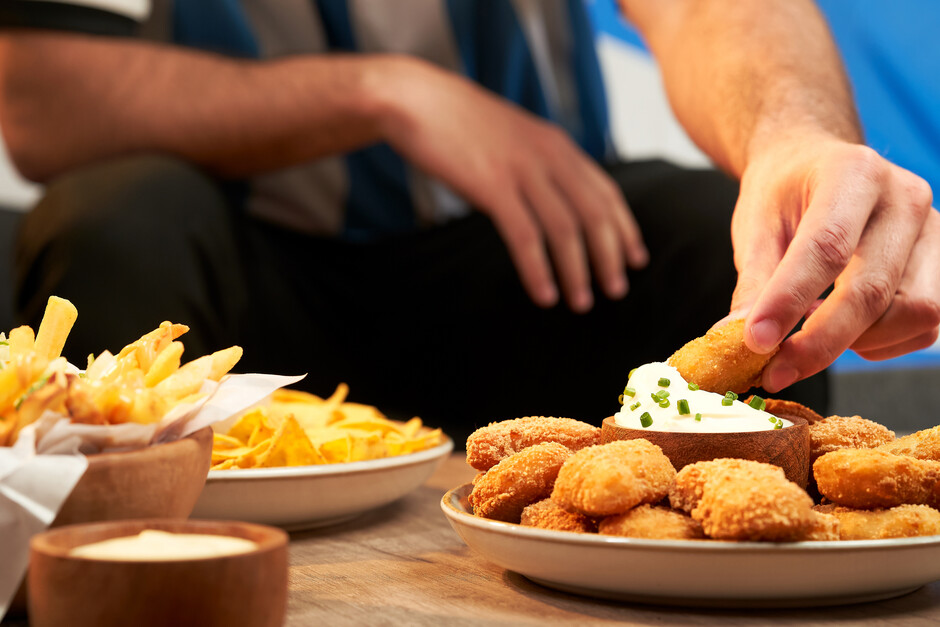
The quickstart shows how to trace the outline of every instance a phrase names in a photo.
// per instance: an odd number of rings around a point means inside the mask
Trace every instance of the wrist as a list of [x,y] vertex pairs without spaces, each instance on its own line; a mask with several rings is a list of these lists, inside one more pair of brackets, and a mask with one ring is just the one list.
[[387,141],[396,133],[412,125],[415,117],[410,103],[414,100],[415,91],[420,89],[419,75],[430,67],[426,62],[408,55],[388,54],[375,56],[365,65],[361,78],[360,102],[365,116],[374,126],[383,140]]

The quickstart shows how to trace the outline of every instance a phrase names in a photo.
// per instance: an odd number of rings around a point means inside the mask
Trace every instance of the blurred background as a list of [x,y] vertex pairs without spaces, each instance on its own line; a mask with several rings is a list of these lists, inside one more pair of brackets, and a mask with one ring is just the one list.
[[[830,22],[854,87],[868,144],[894,162],[924,177],[937,193],[940,186],[940,49],[935,30],[940,21],[940,3],[936,0],[816,0]],[[607,82],[614,144],[624,158],[662,157],[690,166],[708,166],[708,159],[693,145],[672,116],[654,64],[636,31],[619,16],[614,0],[589,0],[603,71]],[[932,347],[904,357],[882,362],[868,362],[848,351],[831,367],[833,413],[844,415],[861,414],[904,432],[937,424],[940,404],[940,341]],[[8,330],[12,324],[9,283],[11,244],[19,217],[33,205],[42,189],[23,180],[15,171],[0,140],[0,329]]]

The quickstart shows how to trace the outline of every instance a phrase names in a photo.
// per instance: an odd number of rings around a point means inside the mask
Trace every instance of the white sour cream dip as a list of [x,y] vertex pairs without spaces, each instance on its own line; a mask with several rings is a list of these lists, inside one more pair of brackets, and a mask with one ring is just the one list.
[[144,530],[138,535],[115,538],[76,547],[69,552],[71,556],[114,561],[170,561],[216,557],[246,553],[258,547],[257,543],[243,538],[218,535],[173,533],[157,530]]
[[[692,390],[676,369],[664,363],[654,362],[636,368],[630,376],[626,387],[635,392],[632,397],[625,393],[622,408],[614,417],[616,424],[633,429],[646,429],[652,431],[714,433],[746,432],[769,430],[791,426],[792,422],[782,419],[737,400],[731,401],[730,405],[723,404],[724,395],[697,389]],[[667,392],[665,407],[652,398],[653,394]],[[680,415],[680,399],[687,402],[689,413]],[[667,380],[669,385],[660,385]]]

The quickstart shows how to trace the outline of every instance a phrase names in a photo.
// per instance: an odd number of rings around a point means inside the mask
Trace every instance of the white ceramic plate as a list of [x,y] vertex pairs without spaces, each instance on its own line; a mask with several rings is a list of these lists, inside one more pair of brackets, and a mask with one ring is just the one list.
[[469,547],[494,564],[520,574],[540,584],[571,593],[632,602],[697,606],[756,607],[787,607],[829,605],[878,600],[905,594],[940,578],[940,536],[882,540],[830,542],[805,542],[781,544],[745,542],[645,540],[537,529],[475,517],[470,512],[466,498],[472,486],[468,483],[446,493],[441,506],[451,525]]
[[448,438],[446,442],[430,449],[410,454],[374,460],[327,465],[210,471],[204,488],[192,514],[193,518],[237,520],[278,526],[291,531],[335,524],[395,501],[423,484],[453,449],[453,442]]

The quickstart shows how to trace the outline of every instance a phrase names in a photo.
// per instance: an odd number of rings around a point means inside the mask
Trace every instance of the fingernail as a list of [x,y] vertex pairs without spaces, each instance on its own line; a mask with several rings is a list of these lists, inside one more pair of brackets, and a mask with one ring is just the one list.
[[797,381],[799,374],[795,368],[787,365],[770,366],[764,373],[763,378],[763,386],[768,392],[775,393]]
[[768,352],[777,346],[782,339],[780,325],[775,321],[771,319],[763,319],[751,326],[751,339],[757,349],[762,352]]

